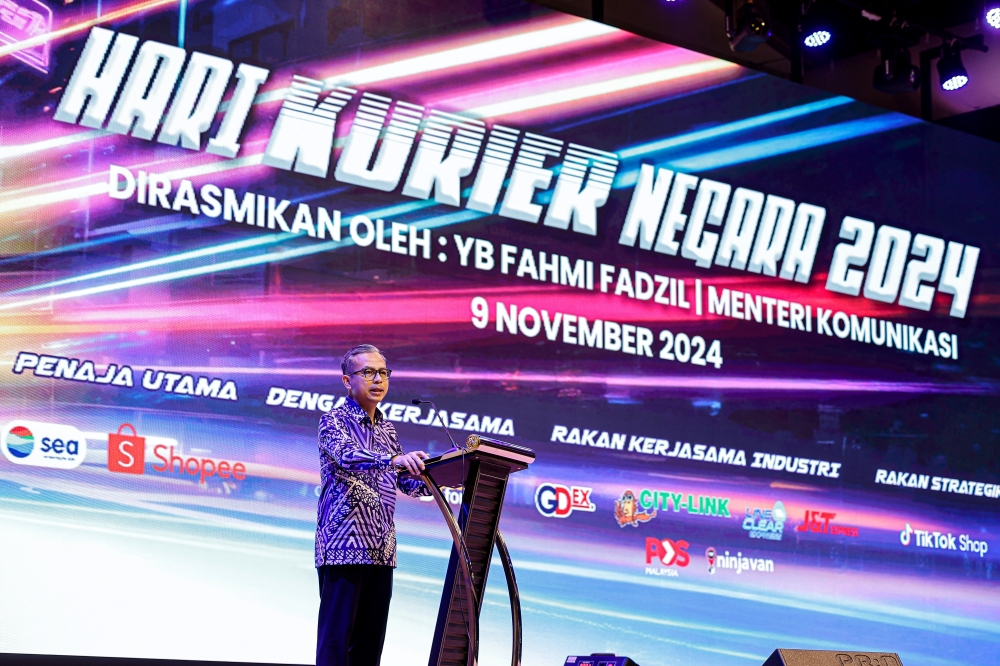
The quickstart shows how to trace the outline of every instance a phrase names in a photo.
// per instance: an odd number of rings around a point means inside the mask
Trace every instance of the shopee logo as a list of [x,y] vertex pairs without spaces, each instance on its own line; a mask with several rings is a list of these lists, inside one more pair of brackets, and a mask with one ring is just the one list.
[[[120,426],[117,434],[109,434],[108,455],[107,465],[110,472],[126,473],[140,475],[144,473],[145,457],[145,438],[138,436],[135,428],[131,424],[125,423]],[[133,431],[131,435],[123,434],[122,431],[127,428]]]
[[[175,453],[175,445],[158,444],[152,448],[152,454],[160,462],[152,464],[152,470],[158,473],[187,475],[198,477],[199,483],[205,483],[205,479],[214,476],[226,479],[244,480],[246,476],[246,466],[242,463],[204,457],[179,455]],[[138,436],[135,427],[127,423],[120,426],[117,433],[108,434],[108,470],[112,472],[140,475],[145,473],[146,438]],[[123,433],[127,428],[131,433]]]
[[234,463],[224,460],[215,460],[210,458],[188,457],[179,456],[174,454],[174,447],[170,445],[168,456],[163,453],[169,447],[161,444],[153,448],[153,455],[161,461],[161,465],[153,464],[152,469],[161,473],[174,473],[175,462],[177,466],[177,473],[198,476],[200,483],[205,483],[205,478],[217,475],[222,478],[232,478],[243,481],[246,477],[246,469],[244,464],[239,462]]

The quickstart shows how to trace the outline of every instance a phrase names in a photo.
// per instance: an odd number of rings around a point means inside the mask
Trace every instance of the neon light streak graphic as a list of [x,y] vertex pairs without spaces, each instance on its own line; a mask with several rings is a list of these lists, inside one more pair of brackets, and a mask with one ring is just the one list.
[[919,119],[895,113],[890,113],[794,133],[779,137],[751,142],[735,147],[722,149],[695,156],[683,158],[669,163],[672,168],[696,171],[712,169],[754,161],[866,136],[872,134],[896,129],[919,123]]
[[85,30],[97,25],[114,21],[168,5],[176,4],[177,0],[147,0],[147,2],[127,6],[109,13],[44,34],[0,47],[0,58],[25,49],[37,46],[56,39]]
[[[362,85],[466,66],[576,42],[618,32],[618,29],[602,24],[584,20],[577,20],[569,24],[536,30],[516,35],[441,51],[329,77],[326,84]],[[93,130],[31,143],[0,148],[1,160],[74,144],[110,134],[102,130]],[[260,93],[255,100],[255,105],[279,102],[284,99],[287,87]],[[78,31],[117,17],[114,12],[100,19],[87,22],[72,31]],[[23,43],[9,52],[13,52],[34,44]],[[175,0],[154,0],[159,4],[168,4]],[[220,113],[229,107],[225,101],[220,107]],[[4,55],[4,49],[0,48],[0,56]]]
[[[59,183],[51,184],[57,191],[14,199],[0,203],[0,213],[9,212],[57,203],[108,194],[108,180],[102,180],[101,182],[65,189],[59,187]],[[262,165],[263,152],[240,158],[207,163],[163,173],[161,176],[172,179],[180,179],[191,178],[243,168]],[[105,178],[103,172],[100,177]]]
[[425,74],[494,60],[614,33],[621,32],[616,28],[600,23],[584,20],[580,20],[565,25],[530,32],[407,59],[340,75],[328,77],[324,82],[326,86],[339,85],[358,86],[421,74]]
[[[331,241],[316,243],[293,249],[247,257],[118,282],[59,293],[0,305],[0,311],[83,297],[125,289],[231,270],[272,262],[285,261],[353,245],[353,241],[349,238],[339,241]],[[420,229],[434,228],[463,222],[483,217],[483,213],[472,211],[461,211],[456,213],[429,219],[413,226]],[[130,265],[115,270],[116,274],[133,270]],[[150,260],[166,263],[175,263],[170,256],[159,260]],[[212,254],[210,247],[197,251],[205,254]],[[282,239],[292,238],[297,236],[285,235]],[[93,276],[81,276],[81,279],[89,279]]]
[[661,69],[651,72],[588,84],[572,88],[547,92],[532,96],[504,101],[467,110],[465,113],[474,117],[489,118],[507,115],[531,109],[535,109],[602,96],[655,84],[713,72],[737,68],[738,66],[727,61],[711,59],[703,62]]
[[635,158],[702,141],[718,138],[732,134],[800,117],[855,102],[852,98],[840,96],[752,117],[711,128],[688,133],[623,149],[617,152],[621,159]]
[[[993,386],[972,384],[951,384],[935,382],[902,382],[793,377],[789,378],[752,376],[664,375],[623,375],[601,374],[580,375],[537,372],[510,372],[396,369],[392,374],[400,378],[454,382],[480,381],[494,383],[558,384],[591,385],[652,389],[694,389],[760,391],[799,391],[823,393],[930,393],[953,394],[991,394],[996,392]],[[334,369],[297,369],[242,367],[226,367],[229,374],[340,377],[340,372]],[[213,368],[180,366],[168,368],[173,371],[191,373],[210,373]]]
[[170,255],[156,259],[126,265],[93,273],[71,277],[14,291],[9,293],[21,293],[89,280],[166,265],[212,255],[260,246],[265,246],[288,240],[291,236],[280,234],[270,234],[251,239],[207,247],[174,255]]

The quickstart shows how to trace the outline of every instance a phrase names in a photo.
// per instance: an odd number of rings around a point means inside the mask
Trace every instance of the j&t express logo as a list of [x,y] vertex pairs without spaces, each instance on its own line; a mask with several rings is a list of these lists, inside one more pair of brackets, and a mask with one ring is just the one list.
[[[152,470],[157,473],[187,475],[198,477],[200,483],[205,483],[206,478],[216,476],[225,479],[242,480],[246,478],[246,466],[242,463],[204,457],[176,455],[174,446],[159,444],[152,448],[153,455],[159,462],[152,465]],[[144,437],[139,437],[133,425],[125,423],[120,426],[117,433],[108,434],[108,470],[117,473],[124,473],[140,475],[145,473],[145,460],[146,446]],[[131,433],[124,432],[127,428]]]
[[859,537],[859,529],[856,527],[846,526],[832,522],[837,514],[833,512],[829,512],[806,510],[803,523],[796,527],[796,531],[835,535],[841,535],[851,537]]
[[753,508],[747,508],[742,528],[747,531],[750,537],[772,540],[782,540],[784,524],[787,519],[787,513],[783,504],[779,499],[771,509]]
[[568,486],[549,483],[543,483],[537,487],[535,495],[535,505],[537,509],[543,516],[561,518],[567,517],[575,510],[580,511],[593,512],[597,509],[591,499],[592,489],[584,487]]
[[78,467],[86,457],[87,450],[86,439],[80,431],[72,426],[17,420],[6,425],[0,439],[0,448],[7,459],[15,464],[62,469],[72,469]]

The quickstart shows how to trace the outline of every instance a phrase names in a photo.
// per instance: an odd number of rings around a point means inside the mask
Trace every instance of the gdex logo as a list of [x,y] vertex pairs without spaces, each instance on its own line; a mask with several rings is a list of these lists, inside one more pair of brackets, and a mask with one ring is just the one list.
[[564,518],[570,515],[574,510],[590,512],[594,512],[597,508],[591,500],[592,488],[572,486],[568,487],[560,484],[544,483],[536,487],[535,500],[536,509],[544,516],[549,517]]
[[[135,428],[131,424],[125,423],[119,427],[117,434],[108,434],[108,471],[133,474],[139,475],[144,473],[145,459],[145,438],[138,437]],[[121,433],[126,428],[131,429],[131,436]]]
[[660,540],[646,537],[645,560],[647,564],[651,564],[654,558],[658,558],[663,565],[670,566],[687,567],[690,561],[690,557],[687,551],[690,545],[687,541],[682,539],[674,541],[669,539]]
[[59,469],[73,469],[79,466],[86,457],[87,449],[86,439],[82,432],[71,426],[19,420],[15,420],[6,425],[0,438],[0,448],[7,459],[14,464],[35,466]]

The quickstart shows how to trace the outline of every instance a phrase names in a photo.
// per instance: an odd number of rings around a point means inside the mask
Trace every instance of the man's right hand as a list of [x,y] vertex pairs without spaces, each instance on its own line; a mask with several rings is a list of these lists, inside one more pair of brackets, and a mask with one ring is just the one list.
[[425,466],[423,461],[431,456],[422,451],[413,451],[415,452],[401,454],[393,457],[391,462],[395,466],[405,468],[411,475],[418,476],[424,470]]

